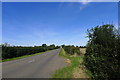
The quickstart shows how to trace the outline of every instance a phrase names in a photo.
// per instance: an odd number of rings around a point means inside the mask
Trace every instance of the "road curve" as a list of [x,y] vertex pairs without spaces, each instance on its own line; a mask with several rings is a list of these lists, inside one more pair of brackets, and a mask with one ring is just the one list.
[[5,78],[50,78],[53,73],[58,69],[63,67],[67,65],[67,63],[65,63],[64,59],[58,56],[58,54],[60,51],[60,49],[55,49],[57,50],[54,50],[41,54],[25,58],[17,60],[16,60],[5,62],[2,63],[2,77]]

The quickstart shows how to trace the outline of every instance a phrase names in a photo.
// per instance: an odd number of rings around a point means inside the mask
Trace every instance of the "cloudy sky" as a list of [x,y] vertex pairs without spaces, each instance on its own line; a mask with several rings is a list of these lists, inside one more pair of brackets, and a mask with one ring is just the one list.
[[87,44],[88,39],[86,38],[87,34],[87,29],[89,29],[98,25],[100,25],[108,23],[113,23],[117,28],[118,20],[118,7],[117,2],[38,2],[26,2],[12,3],[14,2],[8,3],[7,2],[2,4],[2,13],[3,25],[2,29],[3,35],[3,43],[6,42],[13,45],[23,45],[27,46],[34,45],[40,45],[44,43],[48,44],[54,44],[59,45],[66,44],[82,46]]

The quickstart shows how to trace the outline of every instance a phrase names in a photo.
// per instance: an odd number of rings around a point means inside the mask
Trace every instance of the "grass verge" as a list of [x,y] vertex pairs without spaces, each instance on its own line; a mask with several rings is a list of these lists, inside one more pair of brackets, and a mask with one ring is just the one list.
[[59,69],[55,72],[56,73],[52,75],[52,78],[67,78],[67,80],[73,78],[73,74],[74,68],[78,67],[82,61],[83,60],[83,56],[71,57],[71,56],[66,54],[64,50],[65,49],[61,49],[60,53],[58,54],[63,57],[71,60],[71,64],[63,68]]
[[89,78],[92,78],[93,76],[91,72],[92,71],[90,71],[86,69],[85,72],[88,77],[89,75]]
[[0,62],[4,62],[9,61],[20,59],[32,56],[40,54],[51,51],[53,50],[48,50],[48,51],[37,53],[29,55],[26,55],[18,57],[8,59],[2,60],[0,60]]

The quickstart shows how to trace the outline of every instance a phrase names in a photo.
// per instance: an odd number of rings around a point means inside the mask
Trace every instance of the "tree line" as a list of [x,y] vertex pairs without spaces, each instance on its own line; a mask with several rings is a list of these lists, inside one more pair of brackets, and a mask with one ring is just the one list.
[[87,47],[85,56],[84,60],[84,64],[88,70],[92,73],[92,79],[98,80],[99,79],[105,79],[107,80],[113,78],[120,78],[120,61],[119,63],[120,55],[120,35],[118,29],[115,29],[114,25],[109,24],[105,24],[107,25],[97,26],[89,30],[88,31],[88,37],[89,39],[88,43],[86,47]]
[[2,47],[2,60],[12,58],[19,57],[24,55],[28,55],[37,53],[47,51],[47,50],[51,50],[56,49],[61,47],[57,46],[56,46],[53,44],[49,46],[45,45],[47,44],[42,44],[42,46],[37,46],[31,47],[33,46],[26,46],[28,47],[24,46],[12,46],[6,43],[1,45]]

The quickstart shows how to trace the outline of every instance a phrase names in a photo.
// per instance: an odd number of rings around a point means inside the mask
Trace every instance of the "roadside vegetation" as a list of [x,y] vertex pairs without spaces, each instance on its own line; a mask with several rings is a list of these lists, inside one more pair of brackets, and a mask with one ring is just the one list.
[[65,50],[66,54],[70,55],[74,55],[75,54],[80,55],[80,51],[78,46],[75,47],[74,45],[70,46],[72,45],[65,46],[67,45],[62,45],[62,48]]
[[[120,58],[120,33],[118,29],[115,29],[114,25],[106,24],[107,25],[97,26],[89,30],[88,31],[88,36],[89,40],[86,46],[80,46],[80,47],[72,45],[73,46],[69,45],[68,46],[64,45],[63,44],[61,50],[59,54],[60,56],[65,58],[69,64],[65,67],[58,70],[52,76],[52,78],[60,78],[67,78],[67,80],[73,78],[88,78],[96,80],[102,79],[106,79],[106,80],[114,78],[120,78],[120,68],[119,70],[120,64],[119,60]],[[12,46],[6,43],[1,45],[2,47],[2,61],[7,61],[11,60],[20,59],[26,57],[43,53],[43,52],[59,48],[61,47],[53,45],[48,46],[45,44],[44,44],[41,46],[28,47],[22,46]],[[77,70],[79,72],[85,73],[83,74],[77,74]],[[80,75],[84,75],[76,77],[75,74]],[[81,48],[83,49],[80,49]],[[36,53],[38,54],[35,54]]]
[[89,30],[88,29],[88,34],[89,40],[87,46],[86,53],[84,59],[84,65],[86,66],[87,70],[91,72],[92,74],[92,79],[96,80],[100,79],[104,79],[106,80],[114,78],[120,78],[120,61],[119,63],[120,55],[120,34],[119,34],[120,32],[112,25],[107,24],[107,25],[98,26],[93,28]]
[[[88,36],[89,40],[86,46],[79,46],[81,47],[75,46],[68,46],[62,45],[62,47],[61,51],[59,55],[69,60],[70,60],[70,64],[67,66],[61,69],[57,70],[53,76],[53,78],[60,78],[66,78],[67,80],[73,78],[84,78],[96,80],[103,79],[108,80],[114,78],[120,78],[120,68],[119,70],[120,65],[119,61],[120,57],[120,33],[118,29],[115,29],[114,25],[109,24],[105,24],[107,25],[97,26],[89,30],[88,31]],[[81,76],[82,75],[84,76]]]
[[3,62],[6,61],[18,59],[24,58],[29,56],[36,55],[36,53],[39,54],[43,53],[43,52],[55,49],[60,48],[59,46],[55,46],[54,44],[49,46],[45,45],[47,44],[42,44],[42,46],[35,46],[33,47],[29,46],[31,47],[21,46],[12,46],[6,43],[4,44],[2,44],[2,60]]
[[[57,79],[57,78],[61,78],[61,80],[62,80],[62,78],[66,78],[67,80],[72,79],[73,77],[75,75],[73,74],[76,68],[78,68],[80,66],[80,64],[82,64],[83,61],[83,56],[78,56],[78,55],[77,56],[73,56],[71,54],[75,53],[74,51],[78,52],[77,50],[79,50],[78,48],[74,47],[74,49],[71,49],[69,45],[69,48],[68,48],[68,46],[66,46],[64,45],[64,47],[61,50],[59,54],[61,57],[64,57],[67,61],[69,63],[68,66],[67,66],[56,71],[55,74],[53,74],[53,76],[52,76],[55,79],[56,78]],[[70,54],[66,52],[69,51],[68,49],[70,49],[71,52],[74,52]],[[71,46],[73,48],[73,46]],[[71,51],[71,50],[73,50],[73,51]],[[80,54],[80,51],[79,54]],[[75,50],[75,49],[77,49]],[[67,50],[65,51],[65,50]],[[65,49],[64,49],[65,48]],[[66,48],[67,48],[67,49]]]

